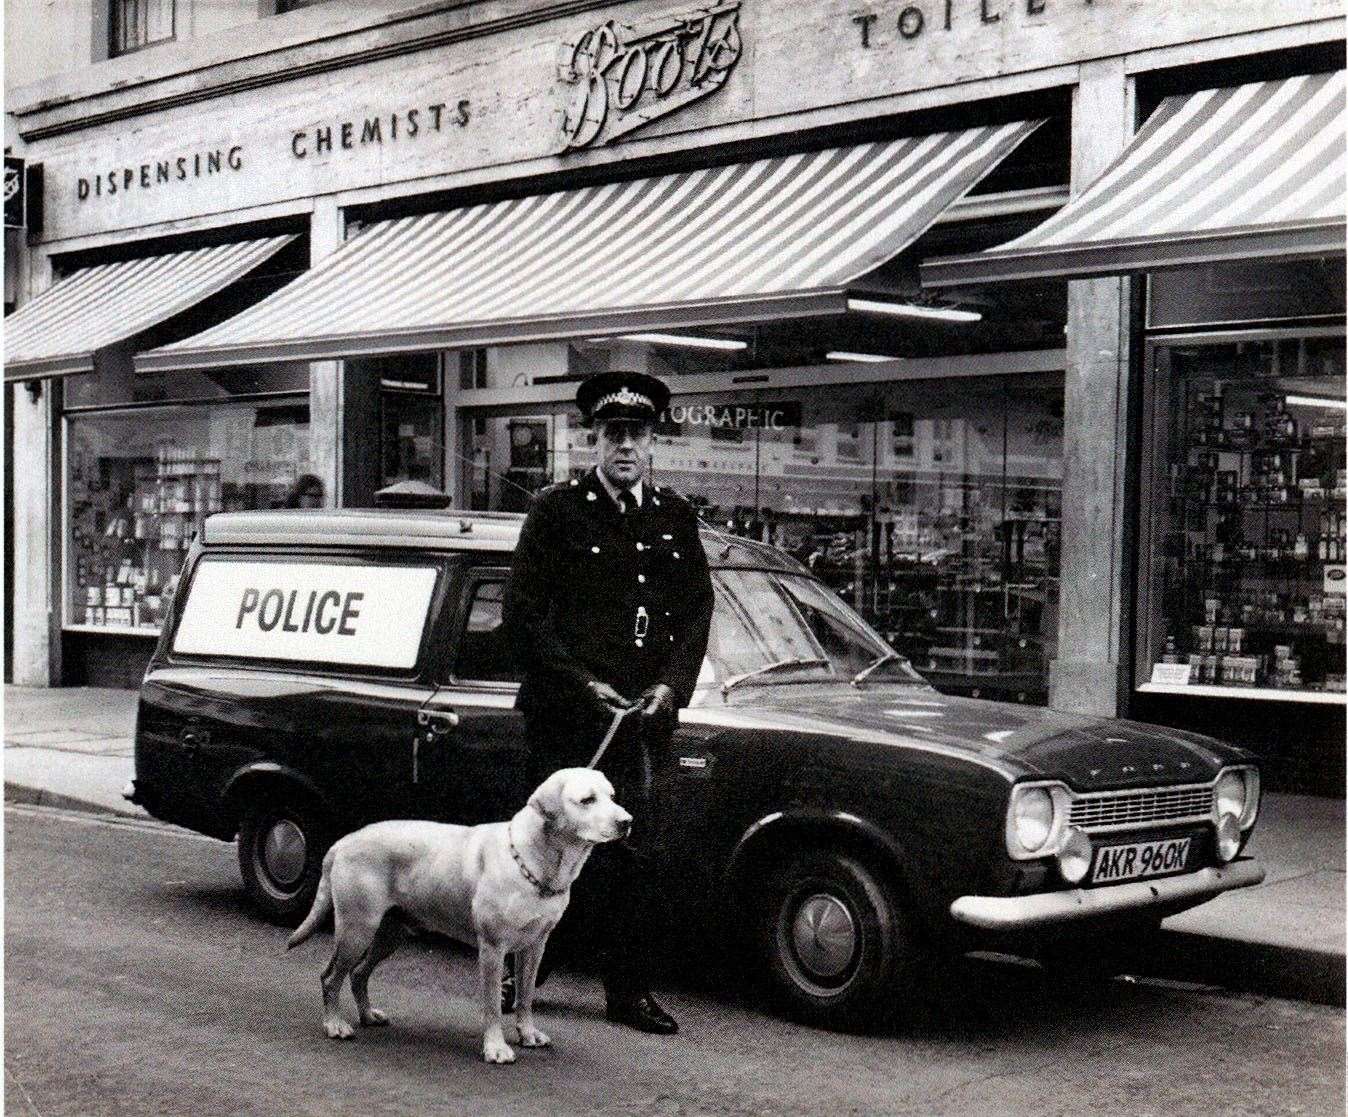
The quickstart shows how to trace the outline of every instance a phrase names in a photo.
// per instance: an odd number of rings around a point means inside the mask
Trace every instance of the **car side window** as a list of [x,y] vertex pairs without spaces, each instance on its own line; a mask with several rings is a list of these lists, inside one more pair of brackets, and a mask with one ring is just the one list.
[[454,674],[459,680],[501,682],[518,682],[522,675],[502,630],[504,577],[477,580],[472,584],[464,628],[455,644]]

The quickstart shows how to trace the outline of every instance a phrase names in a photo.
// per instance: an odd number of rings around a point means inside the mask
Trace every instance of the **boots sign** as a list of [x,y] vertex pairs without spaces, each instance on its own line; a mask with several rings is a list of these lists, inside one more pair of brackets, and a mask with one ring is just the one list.
[[602,145],[722,88],[743,52],[739,28],[740,0],[733,0],[694,13],[661,17],[637,28],[608,21],[592,29],[564,49],[559,78],[574,88],[563,116],[564,151]]

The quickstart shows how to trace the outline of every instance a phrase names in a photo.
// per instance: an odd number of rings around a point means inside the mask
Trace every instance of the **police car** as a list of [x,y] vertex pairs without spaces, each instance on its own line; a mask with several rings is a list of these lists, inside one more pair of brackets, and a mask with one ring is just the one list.
[[[1263,878],[1259,864],[1241,856],[1259,812],[1260,774],[1250,753],[1184,731],[939,694],[850,608],[791,558],[760,544],[703,530],[717,596],[712,631],[697,691],[655,776],[663,892],[671,926],[721,927],[746,937],[785,1008],[810,1022],[841,1025],[901,999],[934,951],[984,948],[1105,960],[1174,913]],[[310,907],[323,851],[338,835],[380,818],[422,817],[467,823],[505,819],[524,802],[522,717],[514,710],[518,673],[500,631],[503,589],[522,518],[515,515],[306,510],[213,515],[192,547],[140,696],[131,798],[157,817],[236,844],[246,891],[268,918],[294,922]]]

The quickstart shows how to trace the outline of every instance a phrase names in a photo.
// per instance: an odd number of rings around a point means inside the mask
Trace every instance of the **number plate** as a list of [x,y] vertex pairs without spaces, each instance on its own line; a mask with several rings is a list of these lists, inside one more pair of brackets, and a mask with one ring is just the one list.
[[1186,866],[1191,840],[1190,836],[1131,844],[1101,847],[1096,853],[1093,868],[1092,883],[1102,883],[1144,878],[1183,870]]

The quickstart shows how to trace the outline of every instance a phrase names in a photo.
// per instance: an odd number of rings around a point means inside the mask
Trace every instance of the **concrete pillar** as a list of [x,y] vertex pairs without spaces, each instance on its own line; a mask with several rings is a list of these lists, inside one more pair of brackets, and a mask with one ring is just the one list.
[[[37,381],[32,389],[22,384],[13,388],[13,523],[4,525],[13,533],[14,572],[9,605],[13,611],[13,682],[18,685],[48,686],[60,683],[59,599],[55,597],[59,583],[59,551],[53,547],[59,513],[56,503],[54,385],[51,381]],[[20,306],[32,296],[47,289],[53,280],[50,261],[44,252],[24,253],[16,294]]]
[[[1059,710],[1106,716],[1117,715],[1126,696],[1122,625],[1132,614],[1124,605],[1132,590],[1124,557],[1124,482],[1128,457],[1129,317],[1130,279],[1104,279],[1069,282],[1065,400],[1059,647],[1050,669],[1050,706]],[[1073,100],[1071,185],[1074,196],[1090,184],[1124,148],[1133,134],[1134,97],[1121,58],[1083,64]]]
[[[334,507],[342,504],[343,482],[342,455],[343,435],[343,361],[317,361],[310,363],[310,428],[312,469],[324,484],[324,506]],[[344,217],[341,209],[329,197],[315,200],[310,232],[311,266],[317,265],[344,244]]]
[[13,597],[14,621],[13,682],[18,685],[49,686],[59,682],[58,642],[53,633],[53,625],[59,622],[59,601],[54,600],[57,556],[51,545],[55,524],[52,396],[53,383],[39,380],[31,392],[26,384],[14,389],[14,523],[7,526],[13,531],[14,571]]

